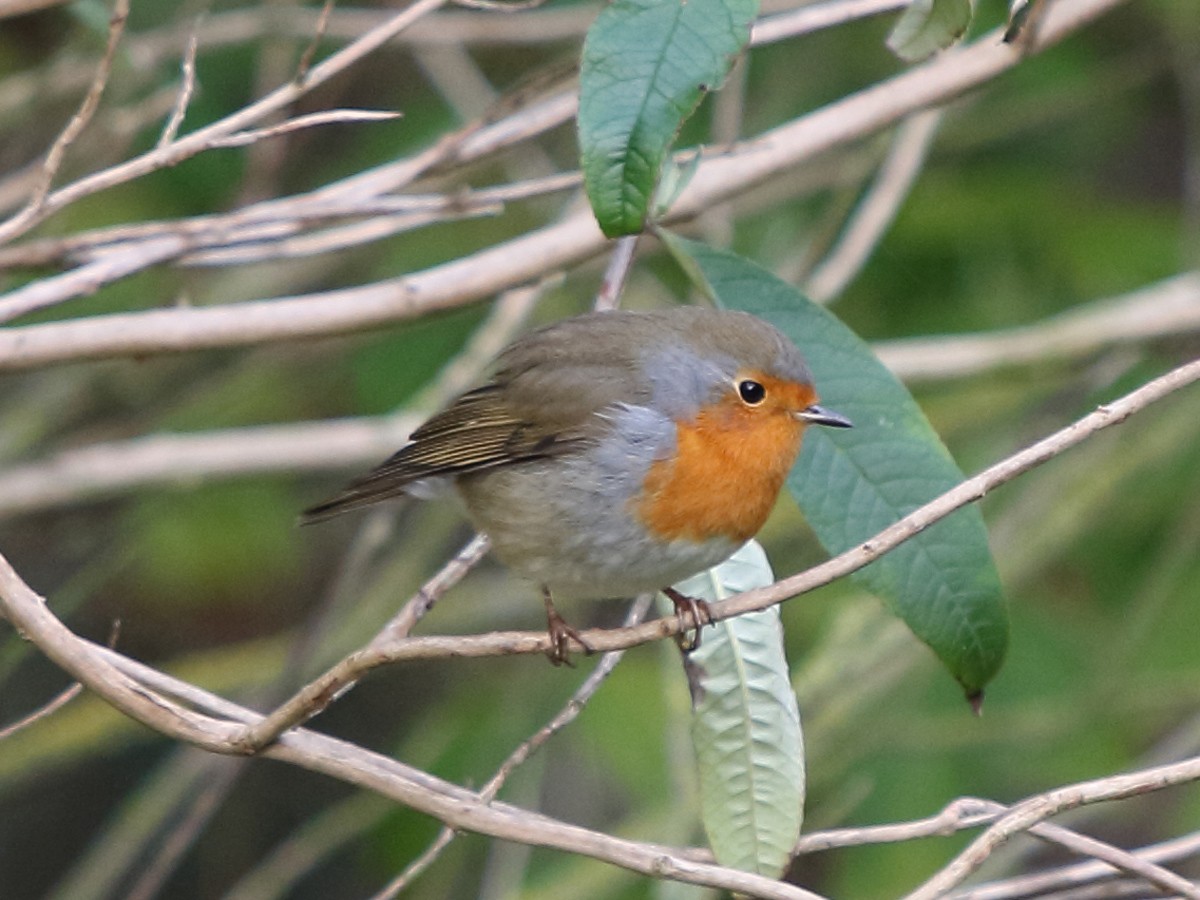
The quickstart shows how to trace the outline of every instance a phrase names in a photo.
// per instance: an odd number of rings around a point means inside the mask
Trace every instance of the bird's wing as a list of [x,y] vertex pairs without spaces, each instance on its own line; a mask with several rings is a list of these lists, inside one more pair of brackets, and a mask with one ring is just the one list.
[[304,512],[303,522],[316,521],[405,492],[410,485],[423,479],[458,475],[568,453],[601,436],[612,423],[608,413],[618,406],[643,406],[650,402],[651,386],[640,374],[640,349],[647,339],[661,346],[672,335],[658,316],[639,316],[640,341],[630,341],[628,314],[614,312],[571,318],[528,334],[499,356],[494,380],[469,392],[415,430],[410,443],[370,473],[350,484],[341,494]]
[[505,400],[506,392],[500,384],[493,382],[469,392],[413,432],[411,442],[375,469],[348,485],[341,493],[303,512],[302,521],[308,523],[321,520],[404,493],[415,482],[425,479],[457,475],[557,455],[578,447],[587,437],[588,428],[584,422],[560,419],[543,422],[531,421]]

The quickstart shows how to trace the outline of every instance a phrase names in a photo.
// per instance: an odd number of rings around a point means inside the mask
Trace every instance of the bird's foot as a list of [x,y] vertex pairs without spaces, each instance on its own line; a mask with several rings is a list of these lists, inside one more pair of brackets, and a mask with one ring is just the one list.
[[[699,647],[701,642],[701,628],[713,621],[711,609],[707,601],[685,595],[673,588],[668,587],[661,590],[674,605],[675,613],[684,629],[676,637],[676,642],[682,652],[689,653]],[[689,631],[688,624],[694,625]]]
[[543,595],[547,617],[547,630],[551,645],[547,652],[548,659],[556,666],[565,664],[570,666],[569,652],[572,641],[576,642],[588,654],[594,653],[593,649],[581,636],[579,632],[562,618],[555,607],[549,590],[543,588]]

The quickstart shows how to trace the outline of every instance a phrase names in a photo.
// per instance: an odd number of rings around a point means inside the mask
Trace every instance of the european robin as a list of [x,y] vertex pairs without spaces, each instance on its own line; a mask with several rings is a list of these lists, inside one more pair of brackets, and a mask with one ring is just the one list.
[[819,406],[811,375],[799,350],[776,328],[747,313],[686,306],[651,312],[613,311],[580,315],[533,331],[503,350],[490,381],[468,392],[414,431],[409,444],[336,496],[304,512],[306,523],[399,495],[428,496],[444,485],[456,488],[474,525],[489,537],[497,559],[542,588],[555,662],[564,661],[569,639],[580,637],[556,612],[552,595],[599,599],[664,589],[681,615],[688,610],[697,629],[709,619],[706,606],[665,587],[723,561],[762,527],[796,458],[806,424],[849,427],[847,418]]

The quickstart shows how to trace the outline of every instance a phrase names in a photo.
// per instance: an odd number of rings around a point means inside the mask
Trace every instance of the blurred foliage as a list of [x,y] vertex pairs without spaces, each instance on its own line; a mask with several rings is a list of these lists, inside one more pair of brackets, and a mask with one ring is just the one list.
[[[1013,615],[1011,653],[977,720],[927,651],[873,601],[838,583],[782,609],[807,741],[809,788],[806,830],[928,816],[961,794],[1012,801],[1037,791],[1200,750],[1200,408],[1193,388],[1000,490],[982,504]],[[1200,22],[1186,2],[1128,3],[1060,46],[951,106],[924,172],[869,264],[835,304],[837,314],[867,340],[1017,326],[1146,284],[1200,263],[1199,164]],[[188,483],[0,521],[0,549],[77,631],[103,641],[119,617],[121,650],[231,697],[263,707],[367,638],[467,537],[448,505],[411,506],[396,514],[392,541],[349,570],[362,520],[297,531],[295,513],[339,484],[348,473]],[[87,696],[0,744],[0,894],[11,897],[130,897],[191,813],[212,808],[152,896],[325,898],[369,896],[422,851],[437,823],[316,776],[259,760],[228,765],[175,747]],[[258,349],[82,364],[5,377],[0,392],[0,465],[17,464],[104,439],[378,413],[406,403],[466,341],[486,310],[481,305],[357,336]],[[48,220],[39,234],[231,209],[244,196],[298,191],[423,148],[468,118],[437,90],[411,44],[395,43],[303,100],[296,113],[342,105],[403,110],[400,121],[304,132],[287,138],[276,166],[251,164],[252,150],[217,150],[83,202]],[[679,843],[700,842],[688,746],[680,741],[683,677],[672,647],[633,650],[576,722],[515,775],[502,798],[625,836]],[[563,704],[594,663],[558,670],[535,657],[398,666],[373,675],[313,724],[463,784],[477,784]],[[1192,355],[1200,343],[1186,336],[918,388],[918,399],[965,471],[974,471]],[[531,201],[495,217],[445,225],[282,266],[153,270],[38,318],[285,295],[390,277],[463,255],[544,222],[555,206]],[[45,74],[75,59],[89,69],[103,46],[104,5],[86,1],[0,22],[0,169],[16,173],[38,158],[73,111],[87,81],[62,89]],[[797,282],[825,250],[888,145],[880,137],[748,195],[734,210],[732,247]],[[743,134],[753,134],[904,69],[884,46],[893,15],[754,50],[748,58]],[[461,837],[405,896],[647,898],[672,891],[594,862],[466,836]],[[116,162],[155,141],[178,79],[178,59],[168,55],[145,67],[120,54],[102,109],[58,181]],[[807,856],[793,865],[792,878],[829,897],[895,897],[937,868],[968,838],[962,836]],[[426,634],[542,625],[534,592],[485,562],[421,623]],[[251,99],[269,47],[298,58],[307,41],[276,36],[200,50],[198,90],[184,128],[209,122]],[[1132,846],[1200,829],[1200,796],[1194,786],[1083,813],[1089,833]],[[16,720],[65,686],[63,676],[6,629],[0,631],[0,724]],[[472,48],[469,55],[500,92],[578,53],[577,43]],[[821,558],[798,510],[783,500],[762,536],[779,574]],[[128,41],[165,29],[185,33],[204,4],[163,0],[135,4]],[[586,309],[601,279],[598,265],[582,266],[542,303],[537,320]],[[628,304],[644,307],[684,292],[651,254],[635,270]],[[472,185],[516,178],[537,154],[526,148],[469,170]],[[574,168],[572,130],[563,126],[536,144],[549,166]],[[1029,867],[1031,842],[1017,840],[987,870],[995,876]],[[578,625],[619,621],[616,604],[568,611]],[[681,138],[706,141],[715,99],[709,98]],[[982,0],[973,32],[1003,23],[1001,0]],[[0,273],[0,290],[44,273]],[[21,79],[51,86],[35,95],[17,91]],[[229,0],[206,13],[259,9]]]

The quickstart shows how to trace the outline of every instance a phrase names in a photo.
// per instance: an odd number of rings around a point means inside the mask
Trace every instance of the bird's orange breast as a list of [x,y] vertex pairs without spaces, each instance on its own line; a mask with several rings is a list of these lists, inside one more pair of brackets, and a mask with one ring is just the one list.
[[701,413],[694,422],[677,424],[677,452],[673,458],[655,462],[648,473],[641,498],[637,501],[635,513],[653,535],[663,540],[684,539],[698,541],[721,537],[741,542],[753,536],[765,522],[799,450],[804,424],[783,410],[754,410],[728,403],[717,405]]

